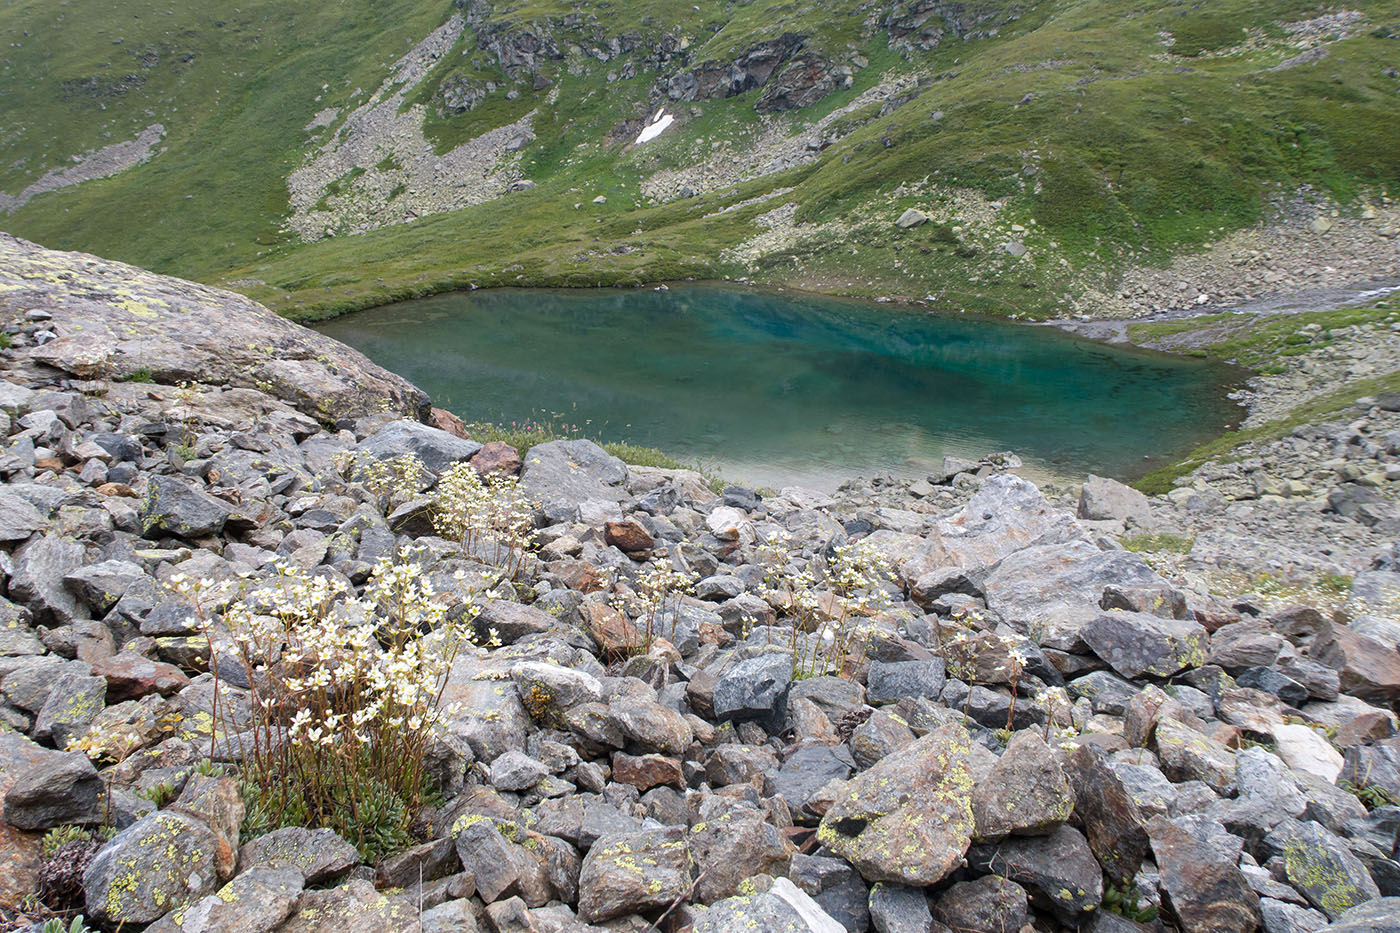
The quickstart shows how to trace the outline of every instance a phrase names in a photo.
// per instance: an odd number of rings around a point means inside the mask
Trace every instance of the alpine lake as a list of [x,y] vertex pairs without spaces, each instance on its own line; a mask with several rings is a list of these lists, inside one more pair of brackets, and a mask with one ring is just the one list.
[[1005,450],[1017,453],[1031,478],[1079,481],[1090,472],[1130,481],[1237,425],[1244,411],[1227,396],[1242,383],[1243,371],[1221,363],[1089,341],[1049,327],[919,309],[717,284],[685,284],[663,289],[506,289],[451,293],[364,311],[318,325],[319,330],[362,351],[378,364],[413,381],[467,422],[554,422],[591,438],[657,447],[685,463],[701,462],[732,481],[758,486],[803,485],[829,491],[845,479],[887,473],[912,479],[938,469],[945,454],[974,459]]

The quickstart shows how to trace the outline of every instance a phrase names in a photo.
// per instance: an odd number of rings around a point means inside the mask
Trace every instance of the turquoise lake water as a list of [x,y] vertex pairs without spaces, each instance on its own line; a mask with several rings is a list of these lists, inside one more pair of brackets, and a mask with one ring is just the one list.
[[666,290],[495,290],[448,294],[359,312],[318,327],[417,384],[466,421],[508,422],[550,418],[582,426],[588,435],[658,447],[683,460],[715,465],[731,480],[774,486],[796,483],[829,489],[845,478],[882,472],[918,477],[948,454],[970,457],[1011,449],[1026,461],[1028,475],[1076,480],[1091,472],[1130,480],[1225,431],[1242,413],[1226,396],[1239,380],[1239,371],[1216,363],[1099,344],[1041,327],[835,299],[713,285],[685,285]]

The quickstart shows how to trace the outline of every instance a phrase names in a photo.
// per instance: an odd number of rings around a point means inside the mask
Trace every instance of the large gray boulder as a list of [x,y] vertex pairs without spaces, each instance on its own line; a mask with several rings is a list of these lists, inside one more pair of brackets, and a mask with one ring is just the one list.
[[210,495],[193,483],[181,477],[155,475],[150,477],[145,495],[141,504],[140,518],[142,533],[149,538],[166,534],[191,539],[217,534],[222,530],[232,511],[228,504]]
[[389,423],[360,442],[357,450],[379,459],[393,459],[411,454],[415,456],[433,473],[440,474],[459,462],[468,460],[484,446],[476,441],[463,439],[446,431],[416,421],[398,420]]
[[1146,526],[1152,521],[1148,497],[1141,492],[1113,479],[1090,475],[1083,485],[1077,509],[1077,516],[1082,519],[1092,520],[1129,521],[1138,526]]
[[163,385],[188,381],[265,390],[322,423],[365,416],[387,409],[411,417],[426,417],[429,406],[425,393],[344,344],[287,320],[242,295],[79,253],[54,251],[6,234],[0,234],[0,309],[8,320],[36,310],[50,314],[49,328],[60,336],[38,347],[19,351],[20,356],[84,377],[91,372],[93,355],[106,355],[106,369],[119,380],[143,370]]
[[76,619],[85,619],[90,616],[81,602],[64,584],[64,578],[81,567],[85,560],[85,549],[81,544],[53,532],[30,540],[15,553],[14,569],[9,582],[9,597],[28,608],[37,622],[53,625],[66,624]]
[[1123,677],[1132,679],[1147,675],[1167,677],[1184,669],[1203,665],[1206,661],[1207,631],[1196,621],[1164,618],[1155,614],[1112,610],[1100,614],[1081,630],[1080,636],[1088,647]]
[[32,534],[47,527],[49,523],[48,519],[26,499],[14,493],[7,488],[0,488],[0,541],[5,543],[25,540]]
[[990,568],[1012,553],[1032,546],[1064,543],[1081,538],[1083,534],[1069,515],[1051,505],[1031,482],[1011,474],[995,474],[990,476],[962,509],[938,523],[916,554],[901,565],[900,576],[911,586],[923,575],[946,568],[961,568],[974,583]]
[[41,749],[16,734],[8,743],[9,748],[0,747],[0,781],[9,781],[9,787],[3,797],[3,816],[5,821],[18,829],[34,832],[69,823],[86,823],[100,816],[99,798],[102,782],[88,757],[80,752],[64,753]]
[[533,500],[539,503],[550,522],[576,521],[580,518],[579,505],[592,500],[615,503],[628,497],[623,485],[627,477],[627,466],[619,459],[612,456],[591,440],[552,441],[530,448],[525,455],[521,476],[523,488]]

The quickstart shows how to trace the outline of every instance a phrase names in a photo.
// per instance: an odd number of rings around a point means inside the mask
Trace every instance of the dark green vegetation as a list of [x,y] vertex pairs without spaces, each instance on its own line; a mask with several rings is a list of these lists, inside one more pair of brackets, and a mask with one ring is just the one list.
[[[946,314],[889,314],[863,302],[709,285],[679,285],[668,290],[497,290],[457,293],[349,315],[318,328],[414,382],[464,419],[508,424],[475,439],[505,438],[521,450],[563,433],[655,446],[680,459],[716,464],[723,476],[750,484],[834,486],[849,476],[886,471],[912,478],[929,474],[947,454],[975,458],[1012,448],[1040,475],[1077,476],[1087,471],[1133,479],[1162,458],[1175,458],[1237,421],[1241,410],[1225,397],[1240,371],[1223,365],[1089,342],[1052,330]],[[614,451],[626,461],[636,456],[635,448]]]
[[[1400,185],[1399,1],[1360,2],[1363,22],[1329,34],[1321,60],[1271,71],[1300,52],[1302,40],[1282,26],[1331,10],[1318,2],[1219,0],[1206,4],[1112,0],[964,3],[967,40],[949,30],[929,52],[905,39],[909,2],[607,0],[472,2],[472,26],[404,100],[425,108],[424,130],[438,154],[536,110],[533,139],[519,151],[517,168],[538,187],[475,206],[360,235],[304,244],[287,230],[287,178],[326,136],[303,129],[323,107],[345,112],[367,100],[398,58],[455,12],[446,0],[346,0],[342,3],[155,4],[146,0],[17,0],[0,8],[0,190],[13,194],[83,152],[133,138],[153,122],[167,128],[154,159],[109,178],[38,196],[0,226],[50,246],[88,250],[162,271],[234,286],[294,317],[315,317],[468,285],[596,285],[727,275],[852,294],[934,295],[952,306],[1046,317],[1087,287],[1110,287],[1127,263],[1156,262],[1260,218],[1269,193],[1306,185],[1343,203]],[[799,110],[761,116],[754,109],[766,89],[686,104],[665,100],[664,79],[706,61],[728,61],[785,30],[807,35],[805,52],[853,72],[853,84]],[[901,75],[912,81],[895,108],[873,99],[837,116],[820,131],[833,144],[800,166],[660,204],[643,191],[653,174],[756,148],[761,130],[795,132]],[[560,54],[506,73],[489,44],[525,32],[554,41]],[[736,255],[729,252],[763,231],[754,218],[791,201],[801,233]],[[356,171],[397,167],[381,152],[328,186],[317,207],[330,208],[357,184]],[[644,119],[665,103],[678,122],[653,144],[628,147]],[[445,87],[494,84],[473,110],[454,114],[443,104]],[[891,221],[912,205],[933,209],[942,222],[900,232]],[[1031,255],[1014,261],[1001,250],[1013,222]],[[621,36],[636,42],[606,62],[587,52]],[[1000,211],[972,216],[987,198],[1004,202]],[[392,202],[413,186],[402,182],[379,195]],[[719,211],[788,187],[774,199]]]

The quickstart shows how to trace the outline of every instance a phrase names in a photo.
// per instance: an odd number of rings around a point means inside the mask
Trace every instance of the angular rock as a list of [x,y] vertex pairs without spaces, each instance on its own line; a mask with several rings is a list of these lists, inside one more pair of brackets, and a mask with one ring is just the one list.
[[748,809],[729,809],[721,814],[694,824],[688,841],[699,878],[695,887],[695,896],[701,903],[709,903],[739,892],[741,882],[762,874],[780,876],[786,874],[795,849],[759,811]]
[[505,441],[492,441],[485,444],[471,459],[471,465],[482,477],[495,476],[515,476],[521,471],[522,461],[519,452]]
[[624,914],[642,912],[667,906],[690,889],[692,867],[685,829],[680,826],[609,836],[598,840],[584,858],[579,880],[579,916],[589,922],[604,921]]
[[632,553],[650,550],[656,543],[651,534],[637,522],[632,520],[606,522],[604,532],[606,542],[627,553]]
[[50,741],[59,749],[67,749],[71,741],[82,736],[104,707],[107,683],[104,677],[84,675],[70,670],[55,681],[47,699],[37,714],[32,732],[36,739]]
[[195,773],[189,776],[177,800],[168,808],[197,818],[212,831],[216,839],[215,864],[221,882],[232,876],[238,860],[240,834],[245,812],[245,805],[236,779],[220,776],[207,776]]
[[200,821],[183,813],[163,811],[144,817],[113,838],[95,856],[85,872],[83,882],[88,916],[108,925],[147,924],[214,891],[218,887],[215,861],[219,843],[211,830]]
[[93,674],[106,680],[106,703],[113,704],[154,694],[167,697],[178,692],[189,684],[190,680],[178,667],[158,661],[153,661],[131,652],[124,652],[93,662]]
[[1246,881],[1237,864],[1241,840],[1229,836],[1237,844],[1225,849],[1214,840],[1227,835],[1222,827],[1210,837],[1194,824],[1184,820],[1171,820],[1158,816],[1146,824],[1155,859],[1161,872],[1161,886],[1166,904],[1178,920],[1184,933],[1251,933],[1259,928],[1261,921],[1258,898]]
[[491,763],[489,771],[491,784],[499,790],[522,791],[533,787],[549,774],[549,770],[544,764],[521,751],[512,748],[499,756]]
[[1194,621],[1169,619],[1154,614],[1111,611],[1099,615],[1081,630],[1080,636],[1093,652],[1105,661],[1120,675],[1131,680],[1145,674],[1167,677],[1189,667],[1198,667],[1204,663],[1207,635],[1204,628]]
[[868,906],[873,926],[877,933],[925,933],[932,930],[933,919],[928,900],[924,893],[918,889],[900,885],[877,883],[870,890]]
[[850,751],[843,746],[832,747],[822,744],[813,744],[800,747],[791,753],[779,768],[768,772],[765,781],[764,795],[781,797],[792,810],[800,810],[820,790],[833,780],[846,780],[856,767]]
[[1084,828],[1090,848],[1108,876],[1120,884],[1126,884],[1136,876],[1149,845],[1142,814],[1125,785],[1100,752],[1083,744],[1070,756],[1066,773],[1075,795],[1075,812]]
[[4,775],[13,781],[4,795],[3,812],[5,821],[18,829],[35,832],[70,823],[83,824],[92,822],[100,816],[99,796],[102,789],[102,782],[90,760],[82,753],[47,752],[29,766]]
[[955,884],[940,895],[934,906],[934,917],[952,930],[1007,931],[1020,931],[1028,920],[1026,891],[1013,882],[1001,877],[989,875],[971,881]]
[[420,933],[419,914],[417,906],[400,896],[378,892],[369,881],[353,880],[341,886],[325,890],[304,891],[298,901],[296,911],[279,929],[277,933]]
[[285,827],[271,832],[243,844],[239,851],[238,865],[244,870],[254,866],[294,869],[301,873],[307,884],[318,884],[341,875],[360,863],[359,854],[354,846],[329,829],[308,829],[301,827]]
[[1366,902],[1352,908],[1341,915],[1336,922],[1325,928],[1326,933],[1400,933],[1400,897],[1386,897]]
[[64,576],[64,583],[95,611],[104,613],[119,601],[132,587],[151,582],[150,578],[140,566],[129,561],[119,560],[108,560],[98,563],[80,567]]
[[255,867],[244,872],[216,892],[187,907],[168,914],[146,929],[146,933],[271,933],[290,915],[304,886],[303,876],[296,870]]
[[381,460],[393,459],[410,454],[416,456],[426,468],[436,474],[441,474],[459,462],[469,460],[482,449],[482,444],[458,437],[446,431],[416,421],[398,420],[387,424],[359,443],[358,451]]
[[1368,636],[1356,633],[1345,626],[1334,623],[1325,623],[1309,647],[1310,657],[1338,671],[1342,691],[1356,697],[1373,702],[1391,704],[1400,700],[1400,652]]
[[694,738],[694,733],[688,722],[677,712],[654,702],[639,698],[628,698],[611,703],[609,712],[620,726],[625,737],[644,751],[670,755],[678,755],[684,752]]
[[529,496],[540,503],[545,514],[551,522],[579,520],[579,505],[589,500],[620,502],[627,496],[621,486],[627,478],[627,469],[621,460],[610,455],[595,443],[585,440],[547,442],[530,448],[525,455],[520,481]]
[[1010,834],[1038,835],[1048,833],[1069,818],[1074,806],[1074,795],[1055,755],[1040,737],[1029,729],[1014,733],[1006,749],[989,773],[979,779],[972,793],[972,808],[976,829],[975,835],[979,840],[994,839]]
[[542,906],[550,897],[544,889],[543,863],[506,838],[492,819],[481,815],[472,815],[458,820],[453,827],[457,854],[464,868],[475,880],[477,894],[488,904],[517,894],[535,906]]
[[613,781],[632,786],[643,792],[658,786],[673,786],[679,789],[684,787],[684,782],[681,761],[676,758],[657,755],[632,756],[621,752],[615,752],[612,757]]
[[1333,920],[1337,920],[1348,910],[1357,905],[1380,897],[1380,892],[1362,861],[1348,849],[1345,842],[1318,824],[1289,818],[1282,821],[1264,840],[1263,847],[1267,854],[1281,858],[1287,880],[1304,895],[1310,903]]
[[1220,796],[1230,796],[1236,792],[1234,755],[1228,748],[1211,738],[1173,719],[1161,719],[1158,724],[1155,735],[1157,752],[1165,774],[1174,781],[1201,780]]
[[1028,889],[1038,905],[1050,909],[1064,923],[1073,926],[1085,921],[1087,913],[1096,910],[1103,899],[1102,873],[1084,837],[1069,825],[1061,825],[1051,835],[1032,837],[1009,837],[998,844],[977,846],[969,855],[969,863],[977,870],[1002,876]]
[[787,692],[792,678],[792,657],[784,653],[765,653],[752,658],[741,660],[725,669],[716,683],[712,703],[715,717],[721,721],[757,720],[768,725],[773,731],[780,726],[785,716]]
[[876,661],[871,663],[867,678],[867,701],[873,705],[895,701],[907,697],[925,697],[933,699],[938,697],[946,684],[945,662],[941,657],[932,659],[884,662]]
[[188,539],[200,538],[220,533],[232,512],[229,506],[182,477],[154,475],[149,478],[147,491],[141,502],[140,513],[140,524],[143,536],[154,537],[167,534]]
[[793,854],[789,867],[788,877],[830,916],[845,929],[863,931],[869,929],[871,920],[868,903],[869,891],[857,872],[843,859],[799,854]]
[[701,914],[692,928],[694,933],[729,933],[741,930],[757,933],[844,933],[844,928],[825,912],[820,905],[787,878],[778,878],[768,890],[753,896],[742,895],[720,901]]
[[9,543],[27,540],[33,533],[47,529],[50,520],[31,504],[28,500],[8,489],[0,488],[0,543]]
[[852,863],[867,880],[922,886],[936,883],[958,867],[971,841],[973,822],[971,802],[972,780],[968,765],[970,747],[967,732],[958,725],[947,725],[933,731],[885,759],[852,780],[823,817],[817,836],[824,846]]
[[8,585],[8,596],[29,609],[36,622],[57,625],[88,617],[85,607],[63,583],[64,577],[82,567],[86,557],[83,545],[52,532],[29,540],[15,552],[13,569]]
[[1130,521],[1139,526],[1146,526],[1152,521],[1148,498],[1141,492],[1112,479],[1090,475],[1083,485],[1077,508],[1077,518],[1098,521]]

